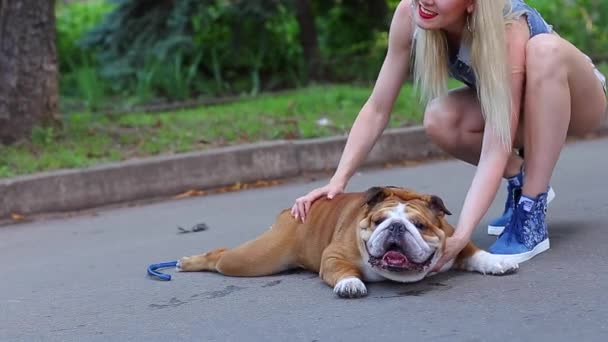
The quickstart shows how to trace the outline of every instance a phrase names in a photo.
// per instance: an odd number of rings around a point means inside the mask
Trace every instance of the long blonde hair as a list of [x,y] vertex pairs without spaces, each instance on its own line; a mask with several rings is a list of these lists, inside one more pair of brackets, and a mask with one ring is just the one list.
[[[480,104],[482,113],[487,123],[493,128],[503,144],[510,150],[512,146],[510,125],[511,101],[511,92],[508,72],[505,33],[505,25],[521,13],[512,13],[510,0],[475,0],[475,9],[467,20],[467,24],[463,32],[461,44],[471,44],[471,65],[476,78],[476,89]],[[444,32],[440,30],[424,30],[416,27],[413,51],[414,55],[414,78],[417,85],[425,102],[447,93],[448,88],[447,83],[449,75],[448,68],[448,48],[447,39]]]

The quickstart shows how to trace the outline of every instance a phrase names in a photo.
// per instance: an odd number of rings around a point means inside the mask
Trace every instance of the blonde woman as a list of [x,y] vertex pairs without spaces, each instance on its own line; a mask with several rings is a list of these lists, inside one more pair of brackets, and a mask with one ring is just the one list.
[[[444,257],[436,264],[435,270],[439,270],[463,248],[495,198],[503,176],[508,180],[509,197],[503,216],[491,228],[501,235],[489,250],[496,254],[504,254],[521,263],[550,248],[545,220],[546,208],[551,193],[549,182],[567,135],[579,135],[595,130],[606,117],[606,92],[605,77],[594,67],[589,58],[570,43],[557,35],[536,10],[521,0],[403,0],[396,10],[390,27],[388,51],[372,93],[355,120],[338,167],[329,183],[297,199],[292,208],[292,216],[304,221],[312,202],[323,195],[331,198],[344,191],[349,179],[365,158],[386,126],[394,103],[408,71],[411,55],[414,60],[414,77],[427,104],[425,112],[424,126],[428,135],[436,144],[455,157],[477,166],[453,236],[447,240]],[[446,84],[449,74],[460,80],[467,86],[447,92]],[[525,147],[523,158],[514,151]]]

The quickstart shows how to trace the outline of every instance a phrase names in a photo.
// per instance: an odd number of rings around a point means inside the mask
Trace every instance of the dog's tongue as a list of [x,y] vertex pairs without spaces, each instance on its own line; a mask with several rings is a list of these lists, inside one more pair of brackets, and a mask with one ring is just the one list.
[[390,266],[399,267],[403,267],[407,265],[408,261],[406,256],[396,251],[389,251],[383,256],[383,260]]

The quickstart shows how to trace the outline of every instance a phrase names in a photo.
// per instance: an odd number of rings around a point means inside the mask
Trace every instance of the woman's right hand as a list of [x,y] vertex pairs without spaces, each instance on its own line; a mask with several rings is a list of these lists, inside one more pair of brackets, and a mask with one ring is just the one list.
[[297,220],[301,220],[302,224],[304,222],[309,212],[311,206],[313,202],[323,196],[325,196],[329,199],[333,199],[337,195],[344,191],[345,185],[335,182],[330,182],[330,183],[322,187],[313,190],[306,195],[301,197],[297,198],[291,210],[292,216]]

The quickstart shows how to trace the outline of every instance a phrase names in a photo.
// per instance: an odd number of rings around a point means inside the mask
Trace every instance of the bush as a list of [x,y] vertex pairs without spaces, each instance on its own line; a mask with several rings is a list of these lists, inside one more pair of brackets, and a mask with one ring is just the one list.
[[[127,97],[130,102],[150,102],[160,100],[182,100],[194,97],[244,93],[255,94],[262,90],[273,90],[297,86],[307,82],[308,76],[299,37],[299,26],[292,0],[191,0],[169,1],[139,0],[91,0],[57,6],[58,47],[62,74],[61,89],[64,96],[82,99],[89,108],[97,108],[109,96]],[[386,53],[389,23],[399,0],[376,1],[348,0],[311,0],[314,12],[323,74],[320,80],[333,82],[374,81]],[[528,4],[534,6],[558,32],[592,57],[608,58],[608,1],[592,0],[527,0]]]
[[298,79],[300,51],[297,41],[297,23],[293,14],[278,1],[248,1],[194,0],[170,1],[136,1],[120,0],[116,9],[102,24],[89,33],[86,39],[86,46],[96,51],[103,76],[111,80],[116,92],[127,93],[136,88],[138,96],[150,97],[156,95],[171,99],[183,99],[203,93],[208,94],[250,92],[257,93],[263,81],[266,89],[293,86]]
[[[116,9],[101,24],[88,34],[85,43],[87,47],[96,50],[102,76],[109,80],[114,93],[134,97],[141,101],[149,101],[159,98],[178,100],[203,95],[210,96],[224,94],[257,93],[261,90],[271,90],[300,85],[307,79],[303,54],[299,39],[299,28],[292,0],[236,0],[232,1],[212,0],[203,1],[191,0],[176,1],[118,0]],[[317,21],[320,50],[327,73],[323,75],[325,80],[336,81],[368,80],[375,78],[385,53],[389,13],[380,13],[374,17],[359,15],[380,6],[374,6],[367,1],[351,0],[347,1],[313,1]],[[396,6],[399,1],[391,0],[387,8]]]
[[555,30],[562,36],[567,39],[586,53],[597,59],[606,59],[608,56],[608,1],[600,0],[527,0],[527,3],[537,8],[549,24],[553,25]]
[[85,65],[90,65],[94,59],[93,52],[80,46],[80,41],[84,34],[97,25],[103,18],[108,13],[115,7],[106,0],[91,0],[86,2],[72,2],[68,4],[58,3],[56,7],[56,18],[57,48],[59,59],[60,69],[62,73],[68,73],[73,71],[79,67]]
[[88,108],[93,110],[100,107],[106,95],[107,89],[106,83],[99,75],[99,69],[96,62],[96,55],[94,51],[81,45],[81,38],[102,20],[105,15],[113,10],[114,5],[105,0],[91,0],[83,2],[58,3],[56,7],[56,17],[57,47],[60,72],[60,90],[64,98],[77,98]]

